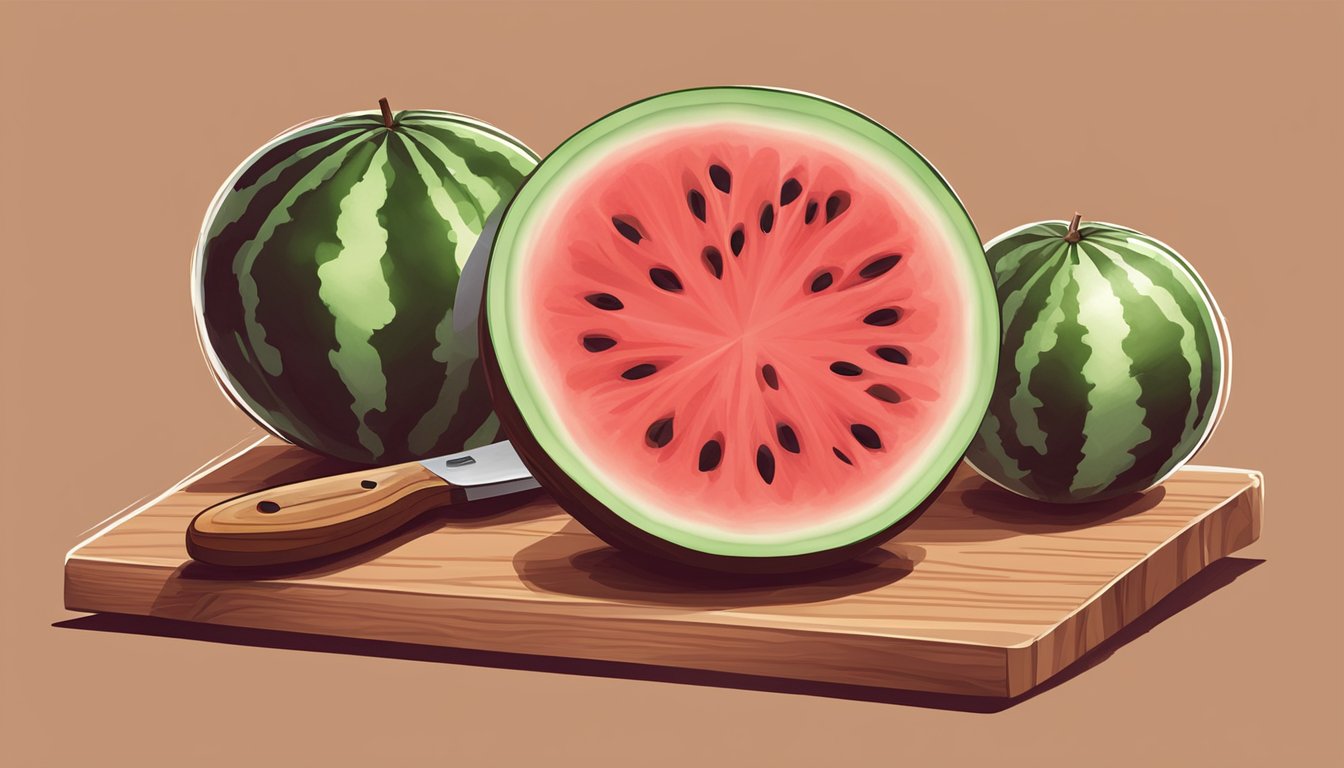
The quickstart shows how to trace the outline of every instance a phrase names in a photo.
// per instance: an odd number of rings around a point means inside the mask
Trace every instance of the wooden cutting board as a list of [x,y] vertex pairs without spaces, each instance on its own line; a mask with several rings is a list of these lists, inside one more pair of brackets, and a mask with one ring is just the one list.
[[1264,484],[1256,471],[1189,466],[1148,494],[1059,514],[1010,496],[963,467],[941,497],[915,525],[873,555],[808,580],[763,582],[680,581],[647,571],[593,537],[540,492],[432,516],[356,554],[303,568],[244,577],[189,561],[184,548],[184,527],[197,512],[227,497],[346,469],[293,447],[265,439],[194,474],[153,501],[115,520],[71,551],[65,566],[65,603],[70,610],[141,615],[214,624],[518,653],[637,663],[896,689],[1011,697],[1042,683],[1130,622],[1208,564],[1258,539]]

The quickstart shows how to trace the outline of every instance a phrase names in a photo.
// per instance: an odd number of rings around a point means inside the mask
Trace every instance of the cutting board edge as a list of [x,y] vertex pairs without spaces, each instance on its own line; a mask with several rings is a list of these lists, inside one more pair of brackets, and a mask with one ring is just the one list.
[[[702,623],[656,618],[587,616],[581,624],[541,602],[548,610],[531,614],[523,601],[497,601],[479,597],[385,592],[404,604],[399,624],[386,619],[361,625],[350,616],[370,607],[359,605],[368,592],[352,586],[314,585],[295,591],[291,585],[249,581],[247,591],[222,594],[218,600],[203,593],[183,598],[171,567],[76,558],[66,565],[65,604],[70,611],[149,617],[209,625],[456,649],[684,669],[834,685],[997,697],[1005,697],[1006,647],[905,637],[726,624],[710,628],[720,640],[709,652],[697,642],[677,644],[678,631],[701,638],[707,627]],[[285,609],[281,611],[258,595],[272,589],[287,589]],[[661,648],[646,641],[651,635],[671,639]],[[550,632],[571,632],[571,637],[557,637]],[[426,615],[439,617],[432,623],[422,620]]]
[[[84,591],[72,586],[85,571],[123,573],[131,570],[155,575],[153,579],[144,579],[144,583],[164,586],[183,565],[166,562],[154,563],[107,557],[76,557],[69,558],[65,567],[64,607],[71,611],[87,613],[122,613],[157,618],[177,618],[157,611],[140,599],[145,608],[108,608],[108,603],[135,596],[104,588],[97,591]],[[769,624],[758,625],[748,622],[722,622],[678,619],[674,610],[662,615],[650,615],[637,620],[696,627],[731,626],[758,629],[768,627],[773,631],[785,631],[808,636],[862,637],[875,642],[906,642],[933,645],[940,644],[952,648],[983,648],[1001,650],[1027,648],[1041,636],[1005,629],[997,630],[1000,635],[1018,635],[1024,639],[1017,643],[982,641],[909,633],[870,631],[799,625],[787,627]],[[439,600],[470,601],[504,606],[539,615],[553,614],[573,617],[572,609],[592,606],[590,602],[559,603],[548,599],[530,599],[507,595],[475,594],[444,594],[440,592],[317,583],[288,584],[263,580],[252,583],[259,588],[296,589],[307,591],[323,590],[394,594],[431,601]],[[229,624],[198,618],[185,620],[222,626]],[[584,617],[596,621],[605,620],[601,614],[589,614]],[[115,566],[114,570],[102,566]],[[721,615],[734,615],[732,611]]]
[[[1032,639],[1006,648],[1008,697],[1015,697],[1038,687],[1153,608],[1156,604],[1215,562],[1255,543],[1260,537],[1263,519],[1264,479],[1260,471],[1193,465],[1192,470],[1246,474],[1249,484],[1221,504],[1195,518],[1142,559],[1095,592],[1080,607]],[[1233,537],[1216,536],[1241,515]],[[1160,576],[1165,572],[1173,576],[1159,583],[1151,583],[1150,574]],[[1170,557],[1176,561],[1164,572],[1159,560]]]
[[1111,591],[1152,558],[1167,548],[1192,535],[1198,529],[1202,529],[1206,521],[1246,502],[1249,526],[1247,530],[1248,539],[1229,548],[1221,554],[1204,563],[1202,568],[1221,558],[1252,544],[1259,539],[1263,512],[1263,475],[1258,471],[1206,466],[1186,466],[1187,469],[1199,471],[1225,471],[1231,474],[1246,474],[1249,482],[1234,495],[1229,497],[1222,503],[1193,518],[1180,530],[1158,545],[1147,558],[1138,562],[1101,587],[1078,608],[1062,618],[1060,622],[1020,645],[1020,647],[1031,647],[1057,629],[1059,625],[1071,619],[1098,598]]
[[248,434],[214,457],[206,461],[194,470],[156,495],[144,497],[82,532],[82,538],[66,552],[64,561],[67,565],[91,544],[146,511],[160,504],[175,494],[184,492],[195,482],[274,438],[270,433],[255,427]]

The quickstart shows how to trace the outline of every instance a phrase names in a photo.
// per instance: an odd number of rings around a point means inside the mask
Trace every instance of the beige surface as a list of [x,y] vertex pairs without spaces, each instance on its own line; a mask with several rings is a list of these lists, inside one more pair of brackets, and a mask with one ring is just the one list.
[[[543,494],[497,499],[416,517],[416,525],[377,545],[312,564],[243,571],[209,567],[189,557],[183,532],[240,496],[245,527],[264,530],[275,516],[254,512],[259,499],[274,499],[302,525],[317,509],[276,489],[277,484],[316,482],[309,499],[358,499],[356,476],[337,475],[302,450],[271,438],[175,484],[172,492],[96,531],[66,559],[65,602],[67,608],[251,628],[751,675],[845,685],[994,697],[1017,697],[1065,669],[1212,563],[1255,542],[1262,525],[1263,478],[1257,473],[1223,468],[1183,468],[1158,488],[1140,496],[1082,507],[1066,518],[1002,491],[964,465],[934,504],[898,539],[856,561],[800,580],[673,579],[650,572],[602,543]],[[401,478],[390,467],[362,471],[401,493],[429,494],[418,463]],[[229,516],[207,530],[224,533],[240,524]],[[433,482],[441,505],[452,497],[442,482]]]
[[[0,544],[0,757],[23,755],[16,764],[238,765],[271,754],[345,764],[385,757],[454,760],[461,765],[657,765],[886,763],[941,765],[1326,765],[1344,754],[1340,543],[1344,538],[1338,495],[1341,261],[1338,230],[1344,172],[1344,12],[1338,3],[838,6],[544,6],[100,4],[0,4],[0,154],[0,276],[0,503],[8,526]],[[188,260],[200,218],[219,182],[252,147],[299,120],[376,104],[453,108],[497,122],[542,152],[603,111],[662,89],[723,81],[779,84],[820,92],[874,114],[918,146],[955,184],[985,238],[1025,221],[1083,213],[1139,228],[1174,244],[1200,268],[1227,313],[1238,356],[1231,410],[1199,461],[1265,470],[1270,516],[1260,542],[1242,553],[1265,564],[1221,571],[1232,583],[1171,615],[1098,666],[994,715],[813,696],[486,666],[477,658],[301,652],[272,637],[254,645],[50,627],[72,617],[61,605],[62,554],[104,516],[191,471],[247,426],[216,390],[195,346],[187,293]],[[224,723],[248,737],[199,740],[200,727]]]

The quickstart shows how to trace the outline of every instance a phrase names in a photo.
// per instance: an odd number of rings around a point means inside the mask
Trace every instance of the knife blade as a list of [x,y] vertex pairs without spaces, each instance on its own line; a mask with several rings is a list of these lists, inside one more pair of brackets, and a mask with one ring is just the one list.
[[486,446],[428,459],[297,482],[237,496],[205,509],[192,520],[186,532],[187,553],[195,560],[213,565],[243,567],[286,565],[345,552],[375,540],[433,509],[532,490],[539,487],[508,440]]

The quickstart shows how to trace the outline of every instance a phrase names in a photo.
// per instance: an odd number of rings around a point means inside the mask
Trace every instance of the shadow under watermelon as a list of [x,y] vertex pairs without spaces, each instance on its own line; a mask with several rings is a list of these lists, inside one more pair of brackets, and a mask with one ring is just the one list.
[[617,603],[717,610],[776,605],[823,602],[878,589],[906,577],[925,556],[921,547],[896,541],[851,560],[818,570],[782,575],[719,574],[687,571],[670,572],[656,568],[647,561],[612,548],[589,534],[578,522],[570,521],[562,530],[519,551],[514,558],[515,571],[523,582],[536,591],[597,599]]

